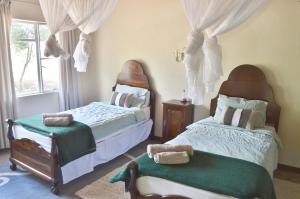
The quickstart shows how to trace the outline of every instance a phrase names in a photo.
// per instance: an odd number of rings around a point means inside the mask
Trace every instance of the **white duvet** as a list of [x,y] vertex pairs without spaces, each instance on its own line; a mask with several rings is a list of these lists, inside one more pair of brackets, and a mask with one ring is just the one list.
[[274,128],[266,126],[264,129],[248,130],[236,127],[218,124],[212,117],[191,124],[186,131],[167,143],[170,144],[188,144],[193,146],[194,150],[198,150],[212,153],[244,160],[255,163],[262,166],[267,169],[271,176],[276,168],[277,166],[278,149],[281,145],[280,140],[277,135]]
[[[147,117],[143,110],[137,107],[126,108],[108,104],[109,103],[103,102],[93,102],[89,104],[88,105],[73,109],[63,112],[65,113],[69,113],[73,115],[74,119],[74,120],[79,121],[91,127],[102,125],[111,122],[116,121],[121,118],[128,117],[132,117],[132,120],[139,122],[147,119]],[[118,125],[117,122],[116,125]]]

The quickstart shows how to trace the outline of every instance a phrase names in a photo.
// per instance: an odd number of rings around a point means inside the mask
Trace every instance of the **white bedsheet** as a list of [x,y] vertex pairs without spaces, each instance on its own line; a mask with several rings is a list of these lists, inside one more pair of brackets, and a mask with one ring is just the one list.
[[137,179],[136,185],[139,191],[142,195],[146,195],[152,193],[159,194],[163,196],[166,195],[176,195],[183,196],[194,199],[231,199],[235,197],[227,196],[223,195],[196,188],[178,183],[160,178],[156,177],[148,176],[142,176]]
[[[191,144],[195,150],[199,150],[235,158],[246,160],[260,165],[267,169],[271,176],[273,176],[273,172],[277,166],[278,149],[281,145],[279,140],[273,127],[264,127],[266,129],[250,131],[234,127],[216,124],[212,118],[208,118],[190,126],[186,131],[167,143],[168,144]],[[143,194],[149,194],[153,193],[163,195],[181,195],[192,198],[198,199],[202,198],[213,199],[234,198],[232,197],[218,194],[188,186],[156,177],[145,176],[138,178],[137,183],[138,190]],[[167,187],[167,189],[161,189],[161,187]]]
[[123,154],[133,147],[147,139],[149,137],[153,123],[152,120],[148,120],[129,127],[125,129],[123,129],[104,139],[96,141],[96,146],[97,148],[95,152],[81,157],[61,167],[62,171],[63,179],[64,184],[85,174],[93,171],[95,166],[100,164],[105,163]]
[[92,127],[102,125],[109,122],[112,122],[124,117],[133,117],[137,122],[145,120],[147,116],[144,114],[148,114],[147,111],[140,108],[136,107],[127,108],[108,104],[109,103],[103,102],[91,102],[90,104],[63,112],[64,113],[69,113],[73,115],[74,119],[75,120],[83,123],[87,125],[92,128]]
[[[134,124],[128,126],[128,127],[133,126],[138,126],[145,121],[150,120],[150,107],[145,107],[141,109],[137,108],[126,108],[115,106],[110,105],[105,102],[93,102],[89,104],[89,105],[75,109],[67,111],[66,112],[72,114],[76,120],[86,124],[92,128],[92,130],[98,126],[102,125],[109,122],[113,122],[113,120],[116,120],[121,117],[125,117],[129,115],[133,115],[137,114],[137,117],[142,120]],[[42,148],[46,150],[47,152],[51,152],[51,139],[48,137],[28,130],[19,125],[13,125],[13,134],[16,139],[20,139],[25,138],[33,140],[39,144],[40,144]],[[106,136],[94,141],[99,142],[119,132],[121,130],[118,130],[112,133],[111,133]]]

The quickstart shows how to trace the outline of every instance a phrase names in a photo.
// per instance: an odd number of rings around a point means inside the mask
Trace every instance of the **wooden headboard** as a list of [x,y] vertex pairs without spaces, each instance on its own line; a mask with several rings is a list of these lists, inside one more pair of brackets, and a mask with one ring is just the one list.
[[[264,74],[258,67],[251,65],[240,65],[231,71],[227,80],[223,82],[221,86],[218,94],[222,94],[233,97],[240,97],[245,98],[251,100],[256,100],[254,99],[261,100],[269,102],[268,103],[266,119],[266,124],[275,126],[276,132],[278,129],[281,108],[276,104],[274,96],[272,87],[267,82]],[[218,95],[211,100],[210,111],[210,116],[214,116],[217,104]]]
[[113,91],[114,91],[117,84],[119,84],[131,86],[144,88],[149,90],[150,92],[150,112],[151,110],[150,116],[153,121],[153,127],[151,133],[151,137],[155,136],[154,135],[154,130],[153,132],[154,126],[155,118],[155,91],[153,90],[149,81],[150,78],[145,73],[142,64],[135,60],[127,60],[123,65],[121,71],[118,75],[116,83],[114,87],[113,86]]

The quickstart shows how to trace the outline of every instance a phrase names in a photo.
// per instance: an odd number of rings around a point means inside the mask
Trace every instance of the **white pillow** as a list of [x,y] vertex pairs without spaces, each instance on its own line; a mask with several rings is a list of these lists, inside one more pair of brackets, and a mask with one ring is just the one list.
[[263,113],[263,117],[261,117],[260,125],[259,126],[265,125],[266,117],[266,113],[268,102],[260,100],[248,100],[244,98],[234,97],[230,97],[225,95],[219,94],[216,111],[214,116],[214,120],[219,121],[223,107],[228,106],[235,108],[248,109],[259,111],[260,111]]
[[133,94],[129,93],[113,92],[110,100],[110,104],[113,105],[124,107],[128,108],[131,107],[133,100]]
[[233,107],[228,106],[224,106],[218,121],[217,122],[221,124],[234,126],[251,130],[264,127],[264,124],[261,123],[262,117],[264,116],[263,112],[250,109],[233,108]]
[[145,101],[143,105],[143,107],[148,107],[150,104],[150,95],[151,97],[150,92],[151,91],[147,91]]
[[133,107],[140,107],[149,106],[150,102],[150,91],[146,89],[138,87],[134,87],[126,85],[117,84],[115,91],[117,92],[126,93],[130,93],[134,95],[134,99],[131,105]]

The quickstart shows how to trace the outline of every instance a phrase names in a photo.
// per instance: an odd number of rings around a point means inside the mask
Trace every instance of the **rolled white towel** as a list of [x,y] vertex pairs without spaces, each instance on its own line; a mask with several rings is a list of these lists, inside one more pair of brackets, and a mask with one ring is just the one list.
[[184,152],[164,152],[156,153],[154,156],[154,161],[159,164],[181,164],[188,163],[190,159],[188,154],[185,150]]
[[147,146],[147,153],[149,157],[149,158],[153,158],[153,157],[156,153],[165,152],[182,152],[186,151],[188,154],[188,155],[192,156],[193,154],[193,149],[191,145],[177,145],[159,144],[150,144],[148,145]]
[[68,126],[74,121],[72,120],[68,117],[46,117],[45,119],[44,117],[43,123],[47,126]]
[[43,119],[48,118],[55,118],[64,117],[68,117],[72,122],[73,120],[73,115],[69,113],[44,113],[43,115]]

